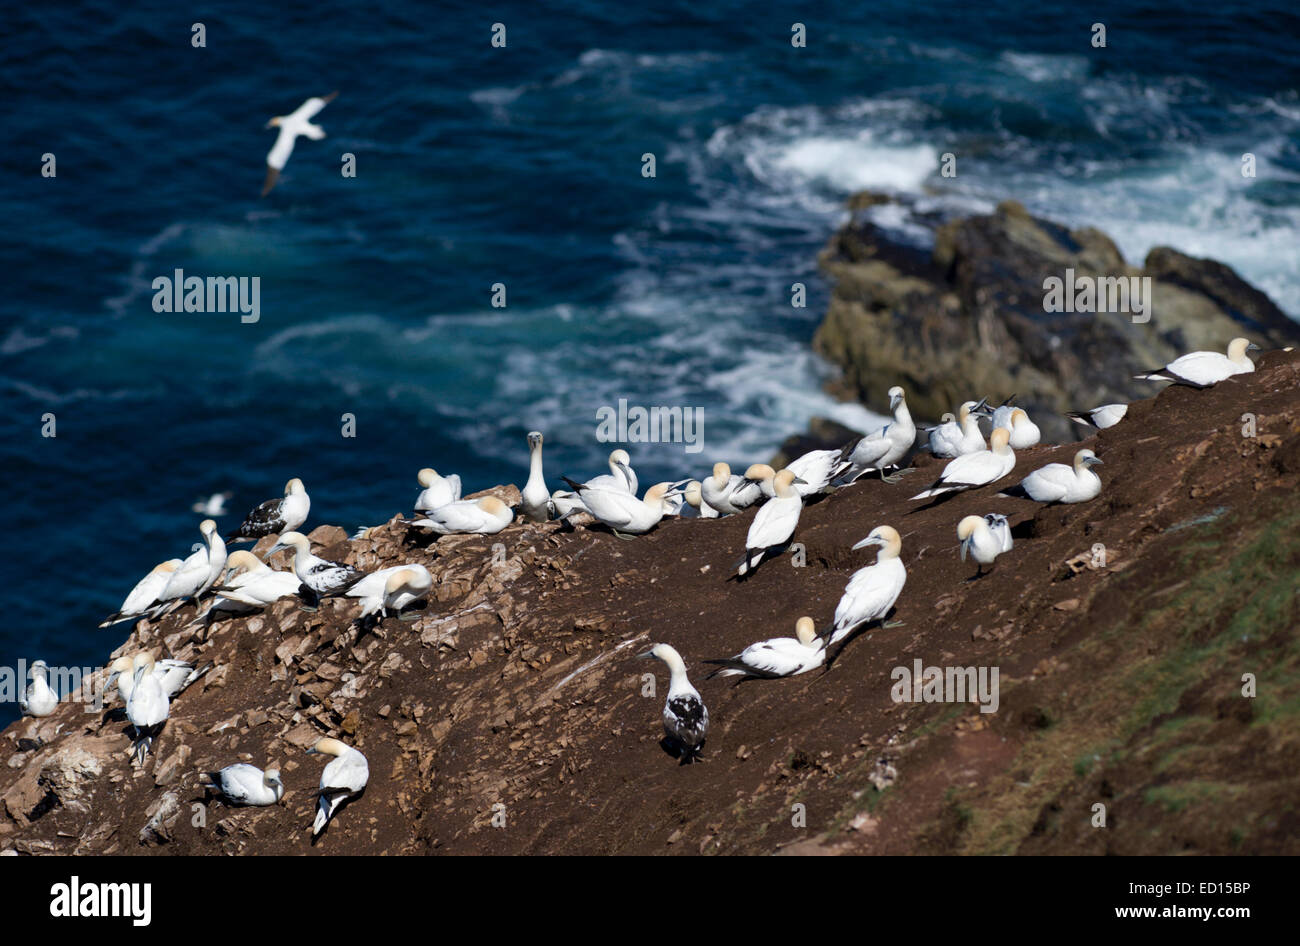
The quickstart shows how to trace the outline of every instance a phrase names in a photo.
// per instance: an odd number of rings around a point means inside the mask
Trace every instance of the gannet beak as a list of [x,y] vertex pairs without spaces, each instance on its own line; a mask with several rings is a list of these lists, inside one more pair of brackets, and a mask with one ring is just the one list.
[[1247,351],[1258,351],[1263,350],[1256,344],[1252,342],[1247,345]]
[[967,555],[969,545],[971,540],[969,538],[960,542],[960,557],[961,561],[965,562]]
[[637,655],[637,659],[649,659],[654,658],[653,649]]
[[1094,457],[1090,457],[1085,460],[1086,465],[1103,464],[1105,463],[1100,458]]
[[799,477],[795,477],[792,481],[793,484],[804,485],[808,485],[807,481]]
[[853,546],[852,549],[856,550],[874,545],[883,545],[883,539],[875,536],[868,536]]

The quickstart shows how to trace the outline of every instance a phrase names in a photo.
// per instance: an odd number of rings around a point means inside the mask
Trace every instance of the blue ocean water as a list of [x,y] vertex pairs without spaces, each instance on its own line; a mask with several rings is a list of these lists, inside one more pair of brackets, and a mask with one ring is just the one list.
[[[705,451],[689,456],[678,443],[632,447],[643,481],[703,473],[714,459],[761,459],[816,414],[862,427],[872,416],[822,393],[829,370],[807,348],[828,293],[814,260],[853,190],[870,187],[914,196],[916,211],[984,211],[1008,196],[1057,219],[1104,228],[1134,262],[1157,243],[1230,262],[1293,315],[1300,315],[1300,24],[1293,3],[1151,3],[931,5],[892,0],[796,14],[764,4],[461,4],[304,4],[300,10],[251,3],[123,5],[97,1],[15,7],[0,28],[0,91],[4,293],[0,295],[0,462],[7,494],[0,557],[8,613],[0,632],[0,666],[41,656],[52,664],[101,664],[123,633],[95,628],[151,566],[198,541],[194,499],[224,488],[236,492],[222,530],[299,475],[313,497],[312,525],[368,525],[410,507],[420,466],[460,472],[469,490],[524,478],[527,430],[545,430],[549,474],[597,472],[610,446],[595,441],[595,410],[618,402],[703,408]],[[262,318],[153,312],[151,281],[179,267],[188,275],[260,276]],[[270,117],[337,88],[341,94],[317,117],[329,138],[299,142],[277,190],[259,200]],[[921,238],[906,212],[886,206],[879,220]],[[791,308],[790,285],[808,284],[808,308]],[[807,48],[790,46],[793,20],[806,23]],[[956,178],[938,174],[943,153],[958,155]],[[506,48],[490,46],[492,22],[506,24]],[[1242,153],[1256,155],[1258,177],[1240,176]],[[496,282],[507,285],[507,308],[489,306]],[[1107,48],[1089,45],[1096,21],[1107,26]],[[205,24],[207,48],[191,47],[192,23]],[[56,155],[57,177],[40,176],[42,154]],[[356,178],[340,175],[342,153],[356,155]],[[40,436],[44,414],[56,415],[57,438]],[[657,177],[642,177],[642,154],[656,155]],[[341,437],[343,414],[355,415],[356,438]]]

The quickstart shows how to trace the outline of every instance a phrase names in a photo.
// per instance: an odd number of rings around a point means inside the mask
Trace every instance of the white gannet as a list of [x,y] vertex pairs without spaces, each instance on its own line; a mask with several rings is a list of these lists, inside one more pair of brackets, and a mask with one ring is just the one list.
[[319,836],[342,805],[362,794],[367,784],[369,772],[367,760],[361,752],[333,738],[322,738],[306,752],[326,754],[335,757],[324,767],[318,789],[319,802],[313,825],[313,839]]
[[667,496],[673,485],[667,482],[658,483],[647,489],[642,500],[620,488],[606,487],[594,487],[564,477],[565,482],[575,491],[590,514],[614,531],[616,535],[625,536],[644,534],[654,528],[664,516],[672,514],[671,504]]
[[1013,547],[1013,538],[1007,517],[1001,514],[992,513],[983,516],[992,534],[998,541],[1001,552],[1009,552]]
[[225,503],[233,496],[233,492],[221,492],[212,494],[206,498],[201,498],[192,505],[192,511],[208,518],[217,518],[227,514]]
[[222,539],[213,520],[205,519],[200,525],[200,531],[205,541],[204,546],[191,554],[171,574],[157,598],[163,605],[154,616],[165,614],[179,607],[189,598],[198,599],[213,586],[224,570],[227,559],[226,545]]
[[[585,481],[585,485],[592,488],[611,489],[622,489],[635,496],[639,483],[636,475],[630,464],[630,456],[624,449],[616,449],[609,454],[610,473],[596,475]],[[557,518],[564,518],[585,508],[583,502],[576,492],[559,490],[551,494],[552,508]]]
[[267,171],[261,196],[265,197],[277,183],[278,178],[293,150],[296,138],[302,135],[314,140],[322,140],[326,135],[325,131],[310,120],[338,95],[337,91],[326,96],[309,98],[293,112],[285,116],[275,116],[268,121],[266,128],[279,127],[280,131],[275,142],[266,159]]
[[461,501],[461,479],[456,473],[446,477],[441,476],[433,468],[425,468],[418,471],[417,480],[422,489],[413,506],[414,512],[427,513],[454,502]]
[[759,509],[747,533],[745,554],[737,563],[737,577],[742,577],[756,569],[769,550],[783,547],[792,537],[799,520],[802,507],[802,498],[797,489],[800,480],[787,467],[774,476],[774,497]]
[[841,450],[842,471],[838,477],[851,484],[870,470],[879,470],[884,479],[884,471],[899,464],[914,444],[916,436],[916,428],[905,399],[903,387],[895,386],[888,390],[893,421],[871,434],[850,442]]
[[279,770],[271,769],[264,772],[256,766],[246,763],[237,763],[225,767],[218,771],[203,773],[209,781],[210,786],[218,791],[229,804],[240,806],[270,806],[278,803],[284,795],[284,789]]
[[533,430],[527,436],[530,457],[529,476],[525,486],[521,493],[521,508],[527,518],[534,522],[544,522],[549,519],[552,511],[550,492],[546,486],[543,470],[543,433]]
[[683,763],[694,761],[698,755],[707,736],[709,724],[708,711],[699,693],[690,683],[687,677],[685,664],[678,652],[671,645],[660,643],[638,657],[645,659],[657,658],[663,661],[671,671],[670,684],[662,716],[663,727],[671,743],[675,744]]
[[1001,496],[1028,498],[1041,503],[1078,503],[1094,499],[1101,491],[1101,480],[1091,467],[1102,462],[1091,449],[1082,449],[1076,453],[1072,466],[1059,463],[1052,463],[1033,471],[1017,485],[1000,492]]
[[1116,403],[1104,405],[1082,412],[1067,412],[1066,416],[1078,423],[1085,426],[1091,426],[1100,430],[1107,429],[1119,423],[1126,414],[1129,405]]
[[282,548],[291,548],[295,551],[293,562],[294,573],[303,585],[299,590],[308,609],[315,607],[322,598],[341,595],[366,576],[360,570],[348,565],[321,559],[311,552],[309,539],[299,532],[284,532],[268,555]]
[[1004,427],[1011,430],[1010,414],[1015,409],[1011,404],[1018,395],[1014,394],[1007,398],[996,409],[987,405],[987,398],[982,399],[981,404],[973,412],[979,416],[991,418],[991,428]]
[[787,464],[786,468],[795,475],[795,487],[801,497],[805,497],[826,491],[830,485],[844,470],[847,464],[842,458],[842,450],[815,450],[804,454]]
[[428,512],[425,518],[413,520],[410,526],[429,529],[441,535],[452,534],[476,534],[489,535],[499,533],[513,521],[513,511],[505,502],[495,496],[489,495],[478,499],[454,501]]
[[425,597],[432,587],[432,578],[426,567],[415,562],[404,565],[392,566],[369,574],[346,592],[346,596],[361,599],[360,617],[364,619],[377,612],[386,617],[389,610],[399,611],[421,598]]
[[906,569],[901,560],[901,538],[896,530],[886,524],[877,527],[865,538],[853,546],[854,551],[872,545],[879,547],[876,562],[857,571],[852,575],[838,604],[831,627],[821,633],[829,637],[827,647],[838,643],[863,624],[887,618],[906,582]]
[[155,566],[130,592],[119,610],[100,623],[99,627],[104,628],[119,622],[143,616],[160,607],[159,596],[173,573],[184,564],[181,559],[171,559]]
[[992,563],[998,555],[1005,551],[1002,537],[994,533],[986,517],[970,515],[960,520],[957,527],[957,533],[960,543],[960,557],[963,562],[970,556],[978,563],[977,577],[982,575],[984,566]]
[[977,411],[984,406],[984,401],[965,401],[959,408],[957,417],[953,419],[950,415],[943,415],[949,420],[936,427],[930,429],[929,445],[934,456],[941,458],[954,458],[986,449],[985,441],[979,426]]
[[700,518],[719,518],[720,512],[705,501],[702,494],[703,488],[701,482],[694,480],[689,480],[686,485],[683,494],[685,500],[697,513]]
[[133,664],[133,678],[126,700],[126,717],[136,731],[135,756],[138,763],[143,763],[155,736],[160,732],[168,717],[169,703],[161,681],[154,673],[154,659],[150,653],[143,652],[136,655]]
[[37,660],[30,667],[31,684],[24,687],[18,698],[20,712],[24,715],[35,717],[44,717],[53,713],[60,701],[58,694],[49,684],[47,679],[48,669],[45,660]]
[[273,570],[251,552],[243,549],[229,554],[226,575],[222,583],[214,587],[213,592],[218,596],[213,602],[208,613],[215,611],[228,611],[240,613],[261,609],[284,597],[296,595],[301,582],[294,573]]
[[1237,337],[1228,344],[1226,356],[1218,352],[1196,351],[1179,357],[1162,368],[1133,376],[1139,380],[1163,380],[1198,388],[1211,386],[1236,374],[1254,372],[1255,366],[1247,355],[1247,351],[1259,351],[1259,347],[1245,338]]
[[[174,699],[192,683],[212,669],[213,664],[209,663],[200,668],[174,658],[167,658],[151,664],[150,674],[159,684],[168,700]],[[137,654],[133,657],[128,656],[118,657],[108,668],[110,675],[105,684],[105,691],[116,682],[119,695],[124,702],[129,700],[134,683],[137,661],[142,660],[142,654]]]
[[770,465],[765,463],[751,464],[747,469],[745,475],[746,483],[737,488],[737,492],[741,489],[746,487],[758,489],[759,493],[759,499],[764,498],[770,500],[775,494],[774,489],[775,469]]
[[1009,446],[1013,449],[1023,449],[1037,445],[1041,439],[1041,432],[1039,428],[1022,408],[1015,407],[1008,410],[1006,416],[1006,423],[995,423],[994,427],[1004,427],[1010,431]]
[[798,618],[795,638],[774,638],[749,645],[740,653],[730,658],[703,661],[709,664],[722,665],[710,674],[708,678],[716,676],[738,676],[778,678],[801,674],[820,666],[825,660],[826,652],[818,639],[812,617]]
[[728,463],[718,462],[713,465],[712,474],[704,479],[700,485],[702,501],[721,515],[731,515],[752,504],[761,496],[761,490],[757,484],[749,482],[743,477],[732,473]]
[[1015,455],[1009,445],[1010,432],[1003,428],[995,428],[990,436],[990,449],[960,456],[948,463],[940,477],[926,490],[912,497],[913,500],[935,497],[953,492],[982,486],[995,482],[1011,472],[1015,465]]
[[301,480],[294,477],[286,483],[283,498],[266,501],[249,512],[239,529],[227,537],[227,541],[234,543],[257,540],[269,535],[298,530],[308,517],[310,510],[310,499]]

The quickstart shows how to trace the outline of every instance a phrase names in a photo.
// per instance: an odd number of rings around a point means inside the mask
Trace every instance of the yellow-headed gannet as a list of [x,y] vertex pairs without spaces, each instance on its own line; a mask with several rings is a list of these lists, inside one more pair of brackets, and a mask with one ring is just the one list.
[[668,495],[674,484],[666,482],[655,484],[646,490],[643,500],[621,488],[607,487],[595,487],[563,477],[565,481],[575,492],[591,515],[622,537],[643,534],[654,528],[664,516],[672,514],[672,507]]
[[299,591],[308,609],[315,607],[322,598],[341,595],[366,576],[360,570],[348,565],[322,559],[311,552],[309,539],[300,533],[288,532],[282,534],[276,544],[270,551],[272,553],[282,548],[291,548],[295,551],[293,562],[294,573],[302,584]]
[[702,501],[722,516],[733,514],[750,505],[761,497],[761,490],[757,483],[752,483],[744,477],[732,473],[729,465],[724,462],[716,462],[713,467],[712,474],[700,483]]
[[244,550],[238,550],[229,554],[226,575],[222,583],[214,587],[214,593],[218,595],[209,611],[229,611],[240,613],[261,609],[284,597],[295,595],[301,583],[296,574],[273,570],[251,552]]
[[1128,404],[1107,404],[1082,412],[1067,412],[1066,416],[1078,423],[1085,426],[1091,426],[1100,430],[1114,426],[1120,422],[1126,414],[1128,408]]
[[552,509],[550,493],[546,485],[543,470],[543,433],[533,430],[527,436],[530,458],[529,476],[525,486],[521,493],[521,508],[525,516],[532,522],[545,522],[551,517]]
[[709,664],[722,665],[710,674],[708,678],[716,676],[742,676],[768,678],[778,678],[802,674],[819,666],[825,661],[826,651],[818,639],[812,617],[798,618],[795,638],[774,638],[749,645],[740,653],[730,658],[703,661]]
[[432,578],[426,567],[417,563],[393,566],[369,574],[346,592],[347,596],[362,599],[360,616],[364,619],[377,612],[386,617],[389,611],[399,611],[426,596],[432,587]]
[[309,121],[337,96],[337,91],[326,96],[310,98],[289,115],[272,117],[265,128],[279,127],[280,131],[275,142],[266,159],[267,171],[261,196],[265,197],[277,183],[278,178],[293,150],[296,138],[303,135],[313,140],[323,139],[326,135],[325,130]]
[[440,535],[453,534],[478,534],[487,535],[499,533],[513,521],[513,511],[505,502],[495,496],[489,495],[473,500],[461,500],[449,503],[429,512],[426,517],[411,522],[411,527],[426,528]]
[[160,680],[154,673],[154,659],[150,653],[144,651],[136,656],[133,662],[133,676],[126,702],[126,715],[136,732],[135,756],[138,763],[143,763],[155,736],[160,732],[168,717],[169,708],[168,699]]
[[746,483],[736,489],[736,493],[746,487],[758,489],[761,498],[771,499],[775,495],[774,484],[776,472],[771,465],[765,463],[751,464],[747,469],[745,475]]
[[840,450],[815,450],[804,454],[787,464],[786,468],[795,475],[795,487],[799,494],[804,497],[827,491],[831,483],[845,470],[847,463],[842,459]]
[[935,497],[962,490],[983,486],[994,482],[1011,472],[1015,465],[1015,455],[1009,445],[1010,432],[1005,428],[995,428],[989,438],[990,444],[989,449],[962,455],[948,463],[940,477],[926,490],[912,497],[913,500]]
[[205,541],[204,546],[190,555],[171,574],[157,599],[164,605],[154,616],[167,613],[179,607],[189,598],[197,599],[210,589],[224,571],[227,559],[226,545],[222,539],[213,520],[205,519],[200,525],[200,531]]
[[[969,515],[960,520],[957,527],[957,533],[960,543],[960,557],[963,562],[970,556],[978,563],[977,577],[982,575],[984,566],[990,564],[1004,551],[1003,538],[994,532],[987,517]],[[1005,517],[999,517],[1005,526]],[[1009,541],[1009,529],[1006,535]]]
[[662,716],[663,727],[670,742],[676,749],[684,764],[696,760],[707,735],[709,724],[708,712],[698,692],[689,682],[684,661],[671,645],[660,643],[638,657],[646,659],[657,658],[663,661],[671,671],[670,684]]
[[119,610],[100,623],[99,627],[104,628],[119,622],[143,616],[161,607],[163,603],[159,597],[173,573],[184,564],[181,559],[171,559],[155,566],[130,592]]
[[1005,403],[994,410],[986,407],[973,413],[992,417],[992,428],[1004,427],[1010,432],[1009,444],[1014,449],[1023,449],[1037,445],[1041,439],[1041,433],[1039,428],[1022,408],[1011,406],[1009,402],[1016,395],[1012,395]]
[[1258,346],[1239,336],[1229,343],[1226,356],[1218,352],[1198,351],[1181,356],[1160,369],[1133,376],[1139,380],[1162,380],[1199,388],[1211,386],[1236,374],[1253,372],[1256,368],[1246,352],[1260,350]]
[[699,518],[718,518],[720,514],[718,510],[714,508],[705,501],[702,494],[703,488],[701,482],[694,480],[689,480],[686,485],[683,494],[685,500],[698,514]]
[[[621,489],[635,496],[638,488],[638,479],[630,464],[630,455],[624,449],[616,449],[609,454],[610,473],[597,475],[585,481],[585,485],[595,489]],[[585,507],[580,497],[576,492],[560,490],[553,493],[551,499],[553,512],[557,518],[564,518],[573,513],[582,511]]]
[[842,471],[838,477],[848,483],[852,483],[870,470],[879,470],[884,479],[884,471],[899,464],[913,446],[916,438],[916,428],[907,405],[903,388],[895,386],[888,390],[893,421],[871,434],[850,442],[841,450]]
[[18,698],[20,712],[24,715],[35,717],[44,717],[53,713],[60,701],[58,694],[50,686],[47,679],[48,668],[45,660],[37,660],[30,667],[31,683],[23,689]]
[[929,445],[932,453],[938,458],[954,458],[973,453],[986,449],[985,441],[979,426],[977,411],[984,406],[984,400],[964,402],[959,408],[957,417],[953,419],[945,414],[946,422],[934,428],[929,428]]
[[237,806],[270,806],[278,803],[284,795],[284,789],[279,770],[271,769],[264,772],[256,766],[246,763],[237,763],[225,767],[219,771],[202,773],[208,780],[208,785],[216,790],[229,804]]
[[335,757],[324,767],[319,784],[319,802],[313,825],[313,839],[319,836],[340,808],[346,803],[362,794],[367,784],[369,772],[367,759],[360,751],[332,738],[322,738],[306,752],[326,754]]
[[1076,503],[1088,501],[1100,494],[1102,484],[1099,476],[1091,470],[1091,466],[1103,463],[1091,449],[1081,449],[1076,453],[1072,466],[1058,463],[1049,464],[1032,472],[1017,485],[1000,492],[1001,496],[1028,498],[1041,503]]
[[286,483],[283,498],[270,500],[259,505],[249,513],[237,531],[227,536],[227,541],[234,543],[257,540],[265,536],[298,530],[308,517],[310,510],[310,499],[301,480],[295,477]]
[[800,480],[787,467],[774,476],[774,497],[759,509],[747,533],[745,554],[737,564],[737,577],[743,577],[756,569],[769,550],[778,549],[786,545],[791,538],[798,523],[802,507],[802,498],[797,489]]
[[883,525],[877,527],[865,538],[853,546],[854,550],[876,545],[879,549],[875,563],[858,570],[852,575],[838,604],[831,627],[822,632],[823,636],[829,635],[828,648],[849,636],[857,628],[869,622],[885,619],[894,605],[906,582],[906,570],[901,560],[901,538],[896,530],[889,526]]
[[[212,669],[213,664],[209,663],[200,668],[173,657],[151,663],[151,676],[158,682],[169,701],[175,698],[192,683]],[[143,661],[143,654],[137,654],[133,657],[126,656],[120,657],[108,666],[110,674],[105,685],[105,691],[116,682],[119,695],[124,702],[129,701],[138,661]]]
[[458,473],[443,477],[431,468],[424,468],[417,474],[417,480],[422,489],[413,506],[414,512],[427,513],[454,502],[461,501],[461,481]]

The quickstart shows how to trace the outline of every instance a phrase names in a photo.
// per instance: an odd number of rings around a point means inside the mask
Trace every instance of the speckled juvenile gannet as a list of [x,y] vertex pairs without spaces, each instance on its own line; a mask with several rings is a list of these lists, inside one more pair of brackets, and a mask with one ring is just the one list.
[[416,563],[393,566],[369,574],[346,592],[347,596],[362,599],[360,616],[364,619],[377,612],[386,617],[389,611],[399,611],[428,594],[432,587],[432,578],[426,567]]
[[256,766],[246,763],[237,763],[225,767],[218,771],[203,773],[210,785],[230,804],[237,806],[270,806],[278,803],[284,795],[284,789],[279,770],[271,769],[264,772]]
[[159,679],[154,673],[154,658],[147,651],[136,655],[133,664],[133,677],[129,694],[126,698],[126,716],[136,731],[135,756],[138,763],[143,763],[155,737],[161,730],[167,719],[169,710],[168,698]]
[[695,480],[689,480],[686,485],[683,494],[685,500],[697,513],[700,518],[719,518],[719,511],[704,501],[702,493],[702,484]]
[[529,476],[525,486],[521,493],[521,509],[528,520],[535,522],[545,522],[551,517],[552,509],[550,493],[546,485],[543,469],[543,448],[544,438],[542,432],[532,431],[527,436],[530,457]]
[[904,587],[907,575],[901,559],[901,538],[896,530],[889,526],[883,525],[877,527],[865,538],[853,546],[854,550],[876,545],[879,549],[875,563],[858,570],[851,577],[837,606],[833,623],[822,635],[829,636],[827,648],[846,638],[857,628],[866,623],[886,618]]
[[643,500],[622,489],[593,487],[564,477],[565,482],[575,491],[591,515],[620,535],[625,536],[644,534],[654,528],[664,516],[671,514],[671,506],[667,496],[673,484],[667,482],[657,483],[646,490]]
[[742,577],[754,571],[770,550],[783,547],[791,538],[798,523],[802,508],[802,496],[797,492],[798,479],[790,469],[784,469],[774,476],[774,497],[759,509],[747,533],[745,554],[736,564],[738,577]]
[[926,490],[912,497],[913,500],[929,498],[993,483],[1009,473],[1015,467],[1015,455],[1009,445],[1010,432],[1003,428],[995,428],[990,436],[990,449],[960,456],[948,463],[940,477]]
[[296,595],[301,581],[294,573],[273,570],[251,552],[244,550],[237,550],[229,555],[225,581],[213,589],[218,596],[212,604],[210,611],[229,611],[240,613],[261,609],[284,597]]
[[208,518],[218,518],[227,514],[225,503],[233,496],[233,492],[221,492],[212,494],[206,498],[202,498],[194,503],[191,508],[193,512],[200,514]]
[[227,549],[213,520],[205,519],[200,525],[200,531],[205,541],[204,546],[187,557],[171,574],[157,599],[164,605],[157,614],[165,614],[179,607],[189,598],[198,599],[213,586],[224,570],[227,560]]
[[308,517],[310,510],[310,499],[301,480],[294,477],[286,483],[283,498],[266,501],[249,512],[239,529],[227,537],[227,541],[234,543],[257,540],[265,536],[298,530]]
[[308,607],[315,607],[322,598],[342,595],[365,576],[359,569],[345,564],[321,559],[311,552],[309,539],[300,533],[287,532],[282,534],[276,544],[270,551],[272,553],[282,548],[294,548],[293,568],[295,574],[302,584],[300,595],[305,590],[304,598]]
[[709,725],[708,711],[699,693],[690,683],[687,677],[685,664],[676,649],[667,644],[660,643],[638,656],[643,659],[657,658],[663,661],[671,671],[670,684],[662,716],[663,727],[670,742],[676,745],[683,763],[691,762],[697,758],[707,736]]
[[48,669],[45,660],[37,660],[30,667],[31,682],[19,695],[18,702],[20,711],[23,715],[35,717],[44,717],[52,714],[60,702],[58,694],[49,685],[47,678]]
[[1119,423],[1127,413],[1128,404],[1107,404],[1082,412],[1067,412],[1066,416],[1078,423],[1085,426],[1091,426],[1100,430],[1107,429]]
[[477,499],[456,501],[430,511],[425,518],[412,521],[410,526],[428,529],[440,535],[453,534],[478,534],[487,535],[499,533],[513,522],[513,510],[496,496],[488,495]]
[[[978,563],[977,577],[983,574],[983,567],[992,563],[1004,550],[1002,538],[994,533],[986,517],[971,515],[965,517],[958,523],[957,532],[960,543],[960,557],[963,562],[970,556]],[[1005,517],[1001,518],[1005,525]]]
[[826,652],[818,639],[812,617],[798,618],[795,638],[774,638],[749,645],[740,653],[730,658],[703,661],[709,664],[722,665],[710,674],[708,678],[716,676],[742,676],[768,678],[779,678],[801,674],[820,666],[825,660]]
[[266,159],[267,171],[261,196],[265,197],[275,185],[293,150],[296,138],[301,135],[314,140],[322,140],[326,135],[325,131],[310,120],[338,95],[337,91],[326,96],[309,98],[293,112],[286,116],[275,116],[268,121],[266,128],[279,127],[280,131],[275,142]]
[[884,478],[884,471],[899,464],[914,444],[916,436],[916,428],[907,405],[903,388],[896,386],[888,390],[893,421],[871,434],[850,442],[841,450],[842,471],[837,475],[847,483],[852,483],[870,470],[879,470]]
[[983,407],[984,401],[965,401],[959,408],[957,417],[937,427],[930,428],[929,446],[934,456],[941,458],[954,458],[986,449],[985,441],[979,426],[976,410]]
[[1247,351],[1259,351],[1259,347],[1245,338],[1237,337],[1228,344],[1226,356],[1218,352],[1198,351],[1181,356],[1160,369],[1133,376],[1139,380],[1163,380],[1198,388],[1208,387],[1237,374],[1254,372],[1255,366],[1247,355]]
[[368,762],[361,752],[333,738],[324,738],[308,749],[307,753],[319,753],[334,756],[333,760],[326,765],[322,773],[319,785],[319,802],[313,825],[313,839],[319,836],[342,806],[363,793],[368,781]]
[[130,592],[119,610],[111,615],[98,625],[101,629],[123,621],[143,616],[159,608],[163,604],[159,597],[173,573],[184,564],[181,559],[171,559],[155,566]]
[[1082,449],[1076,453],[1072,466],[1058,463],[1049,464],[1034,471],[1024,478],[1019,485],[1002,491],[1000,496],[1028,498],[1041,503],[1078,503],[1094,499],[1101,491],[1101,480],[1091,467],[1102,462],[1091,449]]
[[424,468],[418,472],[417,480],[422,489],[413,506],[414,512],[427,513],[454,502],[461,501],[461,481],[458,473],[443,477],[431,468]]

